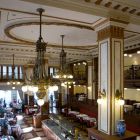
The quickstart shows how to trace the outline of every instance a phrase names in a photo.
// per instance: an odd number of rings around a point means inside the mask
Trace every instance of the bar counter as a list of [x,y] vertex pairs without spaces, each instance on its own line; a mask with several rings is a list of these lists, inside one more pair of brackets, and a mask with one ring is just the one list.
[[74,136],[71,132],[72,131],[70,126],[66,126],[65,123],[62,123],[58,121],[60,120],[56,120],[46,119],[47,120],[43,120],[42,123],[42,127],[44,132],[48,139],[55,140],[67,140],[65,139],[69,140],[73,140]]

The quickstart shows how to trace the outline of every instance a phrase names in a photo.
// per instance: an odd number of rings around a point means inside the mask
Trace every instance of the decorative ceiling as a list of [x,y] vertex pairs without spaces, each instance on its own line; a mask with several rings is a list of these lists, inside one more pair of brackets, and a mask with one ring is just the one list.
[[119,0],[59,0],[55,1],[47,0],[46,1],[42,0],[0,0],[0,60],[0,64],[10,64],[12,61],[12,54],[15,54],[15,64],[20,64],[25,65],[34,63],[35,58],[36,54],[35,49],[35,43],[39,36],[39,16],[35,9],[42,7],[46,10],[43,14],[42,34],[44,41],[48,44],[45,57],[49,60],[49,65],[59,65],[59,56],[61,49],[61,39],[60,35],[65,34],[64,43],[64,49],[67,53],[67,61],[68,63],[84,60],[90,60],[98,56],[97,35],[96,28],[100,24],[104,22],[109,18],[115,18],[119,20],[123,20],[124,22],[128,23],[125,29],[124,43],[125,47],[124,50],[126,51],[135,49],[140,47],[140,8],[140,1],[136,0],[127,0],[127,2]]

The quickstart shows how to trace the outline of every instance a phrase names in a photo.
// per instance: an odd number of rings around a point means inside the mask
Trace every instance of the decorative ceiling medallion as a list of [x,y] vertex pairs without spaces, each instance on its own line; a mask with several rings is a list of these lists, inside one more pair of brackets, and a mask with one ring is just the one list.
[[[31,27],[38,25],[39,23],[40,22],[35,22],[35,21],[33,22],[28,22],[18,23],[14,23],[14,24],[7,27],[4,31],[7,36],[8,37],[16,41],[21,42],[27,43],[33,45],[35,43],[34,40],[31,40],[32,36],[31,35],[30,39],[26,39],[26,37],[25,38],[23,37],[22,39],[21,33],[20,35],[21,31],[18,36],[18,32],[16,32],[17,34],[11,32],[17,29],[15,28],[19,29],[18,28],[23,30],[23,28],[24,26],[26,30],[30,27],[28,26],[33,26]],[[51,29],[53,29],[53,26],[58,27],[56,26],[60,26],[60,28],[65,28],[70,31],[72,30],[70,29],[82,31],[83,28],[84,29],[88,32],[90,32],[94,31],[93,27],[88,26],[84,25],[77,24],[73,23],[59,22],[42,22],[42,25],[52,25]],[[72,44],[65,45],[68,46],[87,46],[85,47],[93,46],[95,42],[93,40],[93,43],[89,42],[91,43],[84,45],[86,44],[82,45],[70,45]],[[52,46],[52,45],[56,46],[54,45],[61,46],[54,43],[50,43],[50,42],[47,44]],[[48,33],[46,32],[46,34],[50,34]],[[49,29],[49,26],[45,26],[48,27]],[[26,36],[25,34],[23,35]],[[79,30],[80,28],[81,30]],[[72,28],[69,28],[70,27]],[[84,31],[83,32],[84,34]],[[29,37],[29,34],[28,35]],[[89,35],[90,37],[90,34]]]

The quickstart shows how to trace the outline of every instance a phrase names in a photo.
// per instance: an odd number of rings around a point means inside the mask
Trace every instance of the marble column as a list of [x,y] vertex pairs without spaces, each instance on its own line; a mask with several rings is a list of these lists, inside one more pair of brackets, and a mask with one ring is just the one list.
[[101,104],[98,105],[98,130],[103,132],[109,135],[114,135],[116,131],[116,127],[117,123],[118,120],[123,119],[123,107],[119,105],[116,101],[116,95],[115,97],[116,89],[120,91],[122,95],[121,95],[123,98],[123,58],[124,38],[124,30],[125,24],[121,23],[118,23],[109,21],[109,22],[105,24],[98,28],[98,35],[99,55],[99,62],[98,66],[99,70],[99,75],[98,82],[99,88],[98,88],[101,92],[105,89],[105,94],[106,96]]

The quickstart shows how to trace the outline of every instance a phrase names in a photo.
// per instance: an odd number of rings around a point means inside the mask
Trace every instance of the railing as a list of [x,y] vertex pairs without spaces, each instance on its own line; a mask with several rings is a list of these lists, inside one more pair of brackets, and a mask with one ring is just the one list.
[[124,80],[140,80],[140,65],[133,65],[129,66],[125,66],[124,69]]

